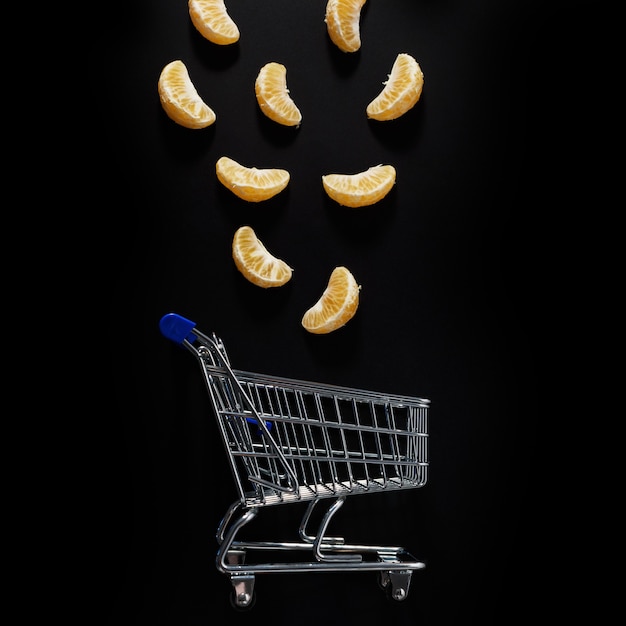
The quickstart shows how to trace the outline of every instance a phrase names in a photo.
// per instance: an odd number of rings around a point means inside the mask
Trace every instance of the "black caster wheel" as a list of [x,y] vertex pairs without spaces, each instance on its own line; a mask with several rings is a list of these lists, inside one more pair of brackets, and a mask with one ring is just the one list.
[[246,612],[252,609],[256,603],[256,592],[253,591],[251,595],[245,594],[239,594],[239,596],[235,590],[233,590],[230,595],[230,603],[232,607],[236,610],[240,612]]

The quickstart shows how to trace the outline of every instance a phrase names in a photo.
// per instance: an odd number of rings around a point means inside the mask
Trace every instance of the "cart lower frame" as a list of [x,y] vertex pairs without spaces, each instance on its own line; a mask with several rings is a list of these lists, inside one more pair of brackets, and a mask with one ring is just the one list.
[[[379,585],[393,601],[401,601],[407,599],[413,571],[423,569],[426,563],[416,559],[402,547],[358,544],[347,544],[342,537],[330,537],[325,534],[333,515],[344,505],[345,495],[331,501],[316,533],[309,536],[307,527],[312,511],[319,501],[313,500],[309,502],[299,529],[301,542],[240,541],[236,540],[238,532],[256,517],[260,509],[256,507],[245,508],[238,502],[233,503],[220,524],[217,535],[219,546],[216,559],[216,566],[219,571],[230,576],[232,587],[231,603],[235,608],[246,609],[254,605],[256,574],[310,572],[345,572],[366,571],[377,572]],[[285,562],[278,560],[253,564],[247,563],[246,559],[254,552],[262,552],[277,555],[285,551],[291,553],[298,552],[304,555],[300,561]]]

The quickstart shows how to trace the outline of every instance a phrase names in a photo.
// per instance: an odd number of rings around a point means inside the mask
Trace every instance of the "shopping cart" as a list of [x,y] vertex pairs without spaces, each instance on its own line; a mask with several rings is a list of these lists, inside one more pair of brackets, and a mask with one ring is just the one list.
[[[249,609],[255,602],[255,575],[268,573],[373,571],[377,573],[379,586],[395,601],[407,598],[412,573],[426,566],[401,547],[346,544],[343,538],[326,536],[329,523],[349,495],[418,488],[426,484],[428,465],[428,444],[427,421],[429,400],[283,378],[232,369],[223,342],[214,334],[208,336],[199,331],[193,322],[175,313],[168,313],[160,319],[160,329],[165,337],[186,348],[197,358],[208,390],[239,496],[226,512],[217,529],[217,570],[230,576],[232,585],[231,604],[238,609]],[[262,507],[305,502],[305,512],[298,530],[298,542],[236,540],[240,529],[254,519]],[[324,499],[329,503],[315,532],[310,534],[307,527],[311,522],[314,507]],[[260,554],[282,554],[280,561],[258,560]]]

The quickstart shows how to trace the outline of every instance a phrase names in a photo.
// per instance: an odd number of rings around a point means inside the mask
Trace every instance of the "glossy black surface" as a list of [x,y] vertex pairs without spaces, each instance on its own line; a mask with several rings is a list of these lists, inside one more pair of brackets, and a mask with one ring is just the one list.
[[[336,50],[324,29],[324,0],[231,0],[227,5],[242,34],[239,44],[222,48],[203,39],[190,23],[185,0],[120,2],[96,19],[86,63],[98,125],[92,147],[101,164],[92,170],[92,193],[100,202],[90,210],[97,231],[100,262],[92,267],[103,352],[99,402],[106,415],[99,424],[94,491],[98,582],[93,609],[108,626],[186,626],[271,620],[273,624],[378,623],[438,625],[511,623],[514,618],[534,617],[544,573],[536,570],[542,525],[538,463],[541,438],[544,358],[539,354],[549,291],[541,262],[547,252],[534,190],[548,166],[545,150],[536,157],[529,80],[538,55],[527,44],[541,39],[543,22],[528,3],[369,0],[361,18],[362,50],[349,56]],[[430,398],[430,479],[423,489],[348,500],[336,523],[351,541],[401,544],[428,566],[413,576],[408,600],[390,605],[369,573],[258,576],[258,601],[251,614],[234,613],[229,604],[230,582],[215,569],[215,529],[236,492],[195,360],[159,335],[158,319],[173,310],[223,338],[235,367],[263,373]],[[328,336],[310,336],[300,326],[301,315],[319,297],[334,266],[349,266],[362,287],[360,311],[346,327]],[[190,131],[169,121],[158,102],[157,83],[162,66],[174,59],[183,59],[199,92],[218,115],[214,127]],[[426,74],[421,102],[401,119],[386,124],[367,121],[364,107],[379,92],[398,52],[413,54]],[[293,281],[278,290],[262,290],[243,280],[229,256],[232,234],[242,224],[251,224],[268,247],[295,268]],[[376,206],[355,210],[337,206],[322,192],[321,175],[332,172],[357,172],[386,161],[397,168],[397,187]],[[218,184],[213,165],[224,154],[248,166],[288,168],[292,179],[286,191],[264,204],[247,205]],[[253,86],[258,69],[269,60],[286,64],[289,90],[304,115],[300,129],[281,128],[259,114]],[[295,516],[286,506],[260,513],[258,525],[278,541],[291,532],[275,519]]]

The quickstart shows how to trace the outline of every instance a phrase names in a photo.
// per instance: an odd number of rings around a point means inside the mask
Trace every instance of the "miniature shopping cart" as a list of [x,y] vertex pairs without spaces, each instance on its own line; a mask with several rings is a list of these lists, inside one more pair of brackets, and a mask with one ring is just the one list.
[[[238,609],[249,609],[255,601],[255,575],[268,573],[373,571],[377,573],[379,585],[394,601],[407,598],[412,573],[426,566],[402,548],[390,546],[348,545],[343,538],[326,536],[329,522],[350,495],[417,488],[426,484],[428,465],[427,400],[264,375],[232,369],[223,342],[214,334],[209,337],[198,330],[193,322],[173,312],[160,318],[160,329],[164,336],[189,350],[199,362],[226,451],[239,497],[229,508],[218,526],[216,567],[220,572],[229,575],[232,585],[231,604]],[[300,502],[306,505],[296,542],[260,541],[242,541],[237,539],[240,529],[254,519],[262,507]],[[314,507],[323,500],[329,504],[321,519],[316,531],[308,532]],[[258,559],[260,554],[283,554],[277,562]]]

